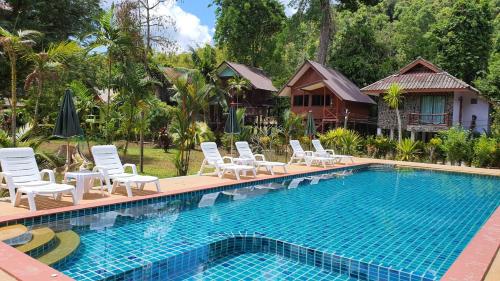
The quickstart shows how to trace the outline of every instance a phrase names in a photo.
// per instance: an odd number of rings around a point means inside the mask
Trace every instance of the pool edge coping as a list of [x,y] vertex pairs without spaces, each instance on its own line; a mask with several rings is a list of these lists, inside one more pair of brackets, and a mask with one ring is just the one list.
[[[500,207],[497,208],[475,235],[447,271],[441,280],[446,281],[482,281],[486,276],[500,248]],[[236,186],[242,183],[249,183],[282,178],[292,176],[306,175],[317,172],[325,172],[352,167],[359,167],[367,165],[393,165],[403,167],[419,169],[425,169],[421,166],[412,166],[410,161],[406,166],[398,163],[391,163],[382,162],[362,162],[307,172],[302,171],[270,176],[263,179],[252,179],[216,184],[205,185],[167,194],[159,193],[129,198],[127,197],[114,199],[103,202],[96,202],[80,205],[13,215],[1,216],[0,223],[67,212],[123,203],[139,201],[165,196],[169,196],[222,187]],[[67,280],[74,280],[68,276],[0,241],[0,252],[9,254],[9,258],[0,257],[0,268],[15,278],[20,281],[30,281],[35,277],[38,281]],[[459,171],[452,169],[433,169],[429,167],[428,169],[443,172],[452,172],[484,176],[492,176],[484,173],[473,173],[466,171]],[[23,261],[23,267],[19,268],[19,260]],[[27,268],[31,271],[23,270]]]

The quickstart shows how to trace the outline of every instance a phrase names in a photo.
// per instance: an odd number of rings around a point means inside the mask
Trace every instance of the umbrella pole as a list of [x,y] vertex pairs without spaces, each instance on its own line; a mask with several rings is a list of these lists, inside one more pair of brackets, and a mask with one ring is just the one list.
[[66,160],[66,166],[65,171],[69,171],[70,163],[70,140],[71,139],[67,138],[67,143]]

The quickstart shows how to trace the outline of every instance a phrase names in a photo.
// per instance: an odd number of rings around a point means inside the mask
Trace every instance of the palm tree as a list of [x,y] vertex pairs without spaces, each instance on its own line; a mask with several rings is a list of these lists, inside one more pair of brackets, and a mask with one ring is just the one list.
[[193,145],[196,129],[196,119],[202,109],[204,101],[208,98],[213,86],[205,82],[205,78],[197,71],[192,71],[175,79],[173,88],[176,92],[173,98],[177,103],[178,107],[174,114],[174,121],[172,125],[172,129],[177,138],[178,152],[175,157],[175,165],[179,175],[186,175],[189,168],[190,150]]
[[43,92],[44,81],[46,77],[56,73],[62,68],[69,57],[81,51],[81,49],[78,44],[72,41],[62,42],[56,44],[51,44],[48,49],[37,53],[29,53],[23,57],[24,59],[32,63],[33,67],[32,71],[28,75],[25,80],[25,90],[28,91],[35,83],[37,89],[33,121],[33,128],[36,129],[38,125],[39,107],[39,101]]
[[[115,16],[115,7],[113,3],[111,8],[100,17],[98,21],[98,27],[96,32],[91,33],[88,37],[94,40],[90,47],[90,51],[99,47],[105,47],[107,52],[108,82],[107,89],[108,87],[106,112],[105,117],[105,122],[109,122],[111,94],[111,87],[113,58],[115,54],[123,50],[126,46],[130,45],[130,39],[125,32],[121,30],[117,19]],[[108,142],[110,141],[108,132],[106,136]]]
[[250,88],[250,85],[249,81],[243,78],[237,77],[235,77],[228,80],[228,90],[230,94],[233,101],[234,102],[235,97],[236,99],[236,103],[238,103],[238,97],[246,90]]
[[402,129],[401,118],[399,110],[399,108],[403,95],[403,91],[402,87],[398,84],[396,83],[392,83],[389,87],[387,92],[383,97],[384,101],[388,104],[389,107],[395,110],[397,119],[398,127],[398,143],[401,143],[402,139]]
[[12,145],[16,147],[16,120],[17,98],[17,91],[16,87],[17,81],[17,71],[16,66],[19,56],[27,51],[29,51],[31,46],[35,44],[34,40],[40,37],[41,33],[37,31],[29,30],[18,31],[13,34],[0,26],[0,44],[3,49],[3,51],[10,63],[11,77],[11,125]]

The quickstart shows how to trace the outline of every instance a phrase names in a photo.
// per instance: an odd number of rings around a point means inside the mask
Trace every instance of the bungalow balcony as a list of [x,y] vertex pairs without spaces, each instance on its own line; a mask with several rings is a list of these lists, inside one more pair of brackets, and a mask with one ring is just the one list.
[[425,125],[434,126],[439,126],[450,127],[452,122],[452,116],[450,112],[446,112],[444,113],[433,114],[421,113],[409,113],[408,118],[408,125],[417,125],[421,126]]

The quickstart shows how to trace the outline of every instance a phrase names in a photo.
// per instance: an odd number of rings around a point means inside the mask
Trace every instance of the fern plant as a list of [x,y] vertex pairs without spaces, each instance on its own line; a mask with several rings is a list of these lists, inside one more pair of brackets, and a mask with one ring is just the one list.
[[397,152],[397,159],[403,161],[412,161],[416,159],[418,155],[419,151],[418,147],[419,143],[418,141],[414,141],[410,139],[406,138],[401,141],[401,142],[397,144],[396,148]]

